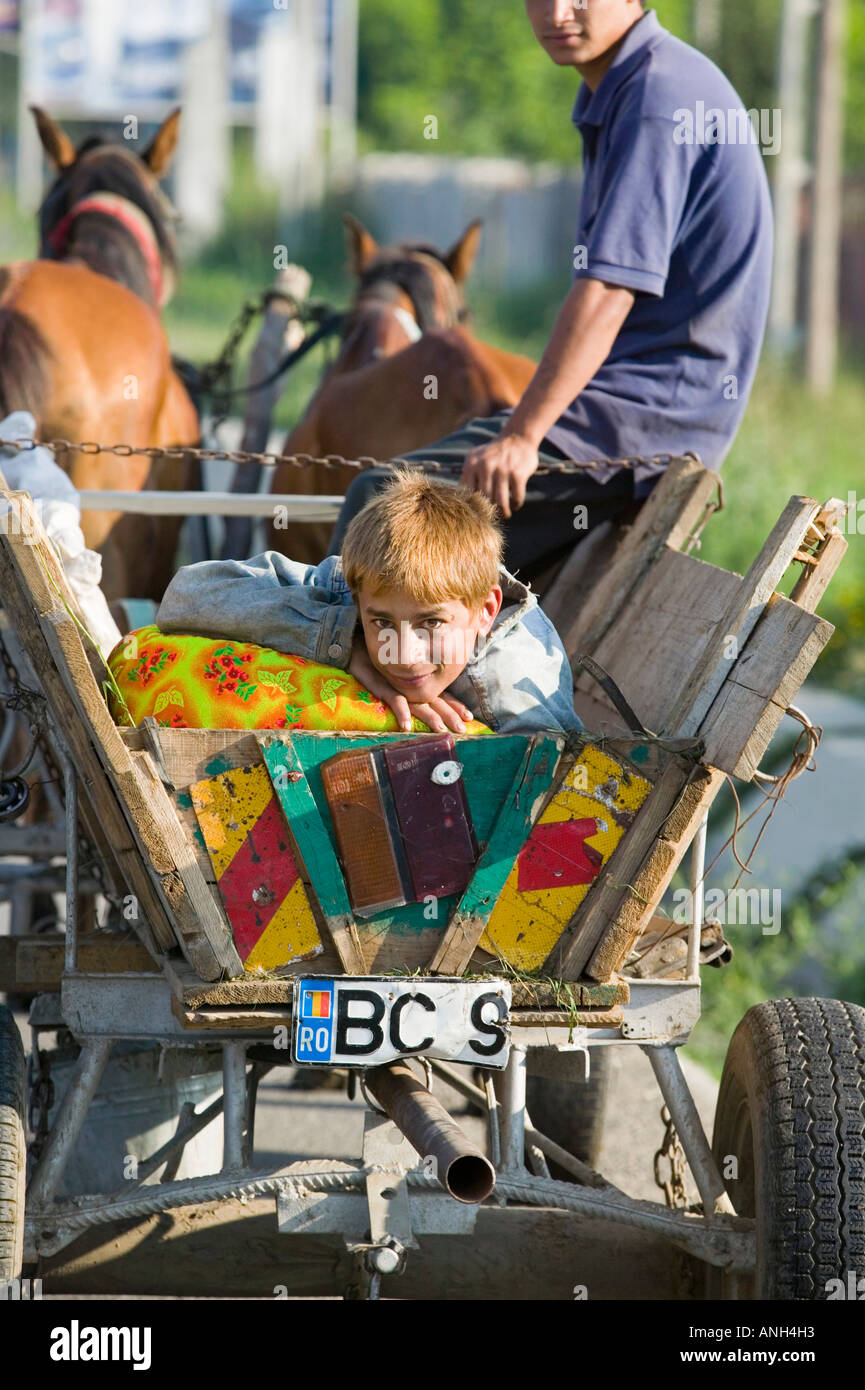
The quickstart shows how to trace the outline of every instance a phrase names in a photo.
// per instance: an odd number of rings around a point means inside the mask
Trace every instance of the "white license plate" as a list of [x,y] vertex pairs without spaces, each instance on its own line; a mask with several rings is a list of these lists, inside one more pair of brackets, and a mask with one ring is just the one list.
[[298,1064],[368,1067],[383,1064],[412,1054],[500,1069],[508,1062],[511,984],[435,978],[347,977],[298,977],[294,985],[292,1061]]

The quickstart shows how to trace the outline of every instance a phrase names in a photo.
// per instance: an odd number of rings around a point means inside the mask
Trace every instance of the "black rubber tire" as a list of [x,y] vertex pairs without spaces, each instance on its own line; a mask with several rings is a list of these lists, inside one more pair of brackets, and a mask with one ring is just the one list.
[[[593,1167],[597,1165],[602,1141],[606,1108],[612,1076],[612,1048],[598,1047],[591,1050],[590,1076],[588,1082],[572,1082],[528,1074],[526,1090],[526,1107],[534,1127],[579,1159]],[[548,1159],[551,1175],[564,1180],[574,1181],[573,1176]]]
[[[732,1293],[720,1272],[710,1273],[709,1295],[769,1300],[826,1300],[829,1280],[842,1279],[845,1291],[851,1271],[857,1280],[865,1274],[865,1008],[833,999],[803,998],[768,1001],[751,1008],[740,1022],[730,1042],[720,1084],[712,1148],[737,1214],[757,1218],[757,1269],[753,1280],[739,1279]],[[738,1178],[727,1178],[723,1167],[729,1154],[738,1159]]]
[[23,1256],[24,1208],[26,1171],[25,1110],[25,1069],[22,1043],[11,1009],[0,1004],[0,1286],[20,1276]]

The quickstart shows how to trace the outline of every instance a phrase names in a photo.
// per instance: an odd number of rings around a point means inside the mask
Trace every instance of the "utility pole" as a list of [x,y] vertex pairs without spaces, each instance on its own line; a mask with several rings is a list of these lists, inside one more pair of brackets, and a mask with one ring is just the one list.
[[716,57],[720,45],[722,18],[722,0],[693,0],[692,25],[694,46],[710,57]]
[[801,195],[811,176],[811,167],[806,156],[806,128],[809,100],[807,64],[811,22],[820,9],[820,0],[783,0],[778,77],[778,105],[782,114],[781,146],[773,161],[773,193],[775,237],[771,302],[769,316],[769,335],[774,346],[781,352],[788,352],[796,345],[798,334],[798,306]]
[[838,340],[842,180],[843,94],[843,45],[845,14],[845,0],[822,0],[818,22],[817,82],[815,105],[815,138],[811,209],[811,231],[808,260],[808,298],[805,364],[807,383],[816,394],[823,394],[832,388],[836,372]]
[[182,217],[183,236],[186,244],[199,245],[217,234],[223,222],[225,197],[231,174],[231,147],[228,21],[227,12],[220,0],[210,0],[203,10],[204,26],[198,36],[188,43],[183,57],[182,110],[178,147],[174,162],[174,201]]
[[35,212],[41,200],[43,183],[42,166],[42,149],[34,120],[27,104],[36,99],[28,85],[33,79],[32,53],[36,20],[34,11],[42,8],[32,0],[19,6],[18,59],[16,182],[16,198],[19,209],[27,213]]

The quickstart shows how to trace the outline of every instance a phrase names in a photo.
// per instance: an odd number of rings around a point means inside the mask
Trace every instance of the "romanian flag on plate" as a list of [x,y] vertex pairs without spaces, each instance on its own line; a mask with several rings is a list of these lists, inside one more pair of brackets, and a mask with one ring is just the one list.
[[320,991],[312,991],[306,993],[304,997],[304,1005],[303,1016],[309,1018],[330,1018],[331,1012],[332,995],[330,990]]

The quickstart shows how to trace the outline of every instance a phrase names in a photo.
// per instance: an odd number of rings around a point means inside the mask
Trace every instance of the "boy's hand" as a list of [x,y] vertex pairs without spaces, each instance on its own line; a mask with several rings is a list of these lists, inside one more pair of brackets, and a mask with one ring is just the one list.
[[422,704],[410,704],[406,698],[387,682],[372,664],[362,637],[355,636],[349,671],[362,686],[384,703],[393,711],[402,730],[410,732],[413,718],[423,721],[433,732],[446,732],[465,733],[465,721],[474,717],[464,704],[446,692],[430,702]]

